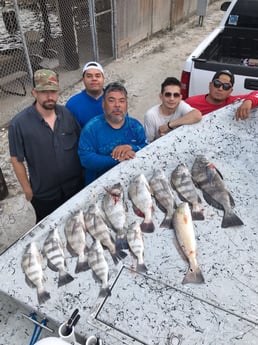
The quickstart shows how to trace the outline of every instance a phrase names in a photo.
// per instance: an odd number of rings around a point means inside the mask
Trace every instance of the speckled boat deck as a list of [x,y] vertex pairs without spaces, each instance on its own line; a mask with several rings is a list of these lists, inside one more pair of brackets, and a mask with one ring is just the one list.
[[[235,122],[234,115],[237,105],[232,105],[203,117],[202,122],[191,126],[181,127],[156,141],[140,151],[135,159],[122,163],[115,167],[71,199],[34,228],[0,256],[0,290],[29,310],[35,310],[41,315],[46,316],[58,325],[68,319],[74,308],[79,308],[81,318],[76,327],[77,333],[85,338],[91,334],[98,334],[106,345],[131,344],[206,344],[256,345],[258,337],[258,290],[257,286],[258,208],[258,111],[253,111],[247,121]],[[47,277],[46,288],[51,294],[51,299],[42,306],[38,306],[36,291],[27,286],[21,267],[21,259],[25,246],[32,241],[36,241],[41,247],[50,229],[57,227],[64,242],[64,222],[75,211],[79,209],[87,210],[90,203],[97,202],[100,207],[105,188],[119,182],[123,185],[128,205],[128,220],[129,226],[135,219],[142,220],[133,213],[131,201],[127,197],[128,184],[137,174],[143,173],[149,180],[155,167],[162,168],[169,179],[172,171],[181,162],[187,164],[190,170],[197,154],[205,154],[217,167],[223,175],[225,184],[235,200],[235,212],[243,221],[245,225],[223,229],[221,225],[223,212],[214,208],[203,201],[205,221],[194,221],[194,226],[198,249],[198,261],[205,279],[205,284],[197,285],[192,284],[182,285],[182,280],[189,266],[177,252],[174,242],[175,235],[173,230],[159,227],[164,215],[156,205],[154,213],[155,232],[148,234],[144,234],[145,262],[149,272],[145,275],[136,273],[131,269],[132,261],[130,254],[115,267],[109,254],[105,251],[110,271],[111,296],[102,299],[98,298],[99,286],[94,280],[90,271],[74,274],[76,261],[66,250],[68,271],[75,277],[74,281],[63,287],[57,288],[57,274],[45,267],[45,273]]]

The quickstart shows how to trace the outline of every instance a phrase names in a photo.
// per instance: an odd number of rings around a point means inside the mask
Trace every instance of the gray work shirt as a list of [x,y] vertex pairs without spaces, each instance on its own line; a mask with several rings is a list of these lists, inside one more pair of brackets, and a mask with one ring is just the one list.
[[41,199],[50,200],[59,198],[62,196],[71,196],[77,192],[81,188],[82,174],[82,169],[78,156],[77,149],[80,132],[80,126],[71,114],[69,110],[62,106],[56,105],[56,113],[57,117],[53,131],[38,112],[33,104],[16,115],[12,120],[9,126],[9,145],[10,155],[16,157],[19,162],[27,161],[28,168],[32,190],[35,197]]

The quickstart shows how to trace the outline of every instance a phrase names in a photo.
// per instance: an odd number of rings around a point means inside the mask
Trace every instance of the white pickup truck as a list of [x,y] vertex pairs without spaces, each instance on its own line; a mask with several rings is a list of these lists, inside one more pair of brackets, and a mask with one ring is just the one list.
[[258,90],[258,0],[233,0],[225,2],[221,5],[221,10],[226,11],[218,27],[207,37],[198,46],[189,56],[184,65],[181,77],[183,99],[193,95],[208,93],[208,84],[216,71],[227,69],[234,73],[235,77],[235,83],[232,95],[249,93],[252,90]]

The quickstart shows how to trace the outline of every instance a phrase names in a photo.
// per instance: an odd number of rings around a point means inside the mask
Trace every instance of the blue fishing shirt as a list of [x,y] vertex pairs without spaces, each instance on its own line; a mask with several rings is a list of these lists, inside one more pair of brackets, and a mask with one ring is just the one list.
[[87,94],[86,90],[84,89],[79,93],[73,96],[67,101],[66,106],[72,113],[82,128],[83,128],[86,123],[94,117],[103,113],[102,102],[103,98],[103,94],[97,99]]
[[127,114],[125,118],[125,122],[121,128],[115,130],[106,120],[104,114],[95,117],[86,124],[81,133],[79,141],[78,153],[83,167],[85,168],[85,184],[88,185],[104,173],[119,163],[119,162],[111,157],[111,154],[114,148],[120,145],[131,145],[134,152],[136,152],[148,144],[142,124],[136,119],[131,117]]

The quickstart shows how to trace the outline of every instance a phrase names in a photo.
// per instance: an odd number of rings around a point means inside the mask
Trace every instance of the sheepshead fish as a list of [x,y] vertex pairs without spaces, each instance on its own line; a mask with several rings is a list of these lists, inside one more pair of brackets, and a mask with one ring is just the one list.
[[183,202],[187,202],[191,205],[192,215],[192,220],[204,220],[204,216],[200,206],[201,204],[201,200],[197,192],[191,176],[190,172],[185,164],[179,164],[173,171],[171,177],[171,182],[177,192],[179,197]]
[[204,198],[206,202],[214,207],[219,209],[224,210],[224,214],[221,226],[225,228],[232,226],[243,225],[242,220],[234,213],[232,209],[235,205],[234,201],[230,193],[226,190],[221,173],[217,169],[214,164],[210,163],[206,157],[202,155],[198,155],[195,160],[192,169],[192,176],[195,183],[198,187],[202,190]]
[[96,280],[101,282],[101,287],[99,295],[100,297],[104,297],[111,294],[110,291],[108,284],[108,278],[109,270],[107,262],[104,255],[104,251],[102,246],[99,240],[95,240],[92,245],[89,251],[88,256],[88,262],[94,274],[94,277]]
[[158,207],[162,210],[161,211],[165,212],[165,217],[159,227],[170,228],[172,223],[172,218],[174,211],[176,204],[175,206],[175,201],[172,189],[170,184],[169,181],[164,173],[162,169],[159,169],[155,170],[152,177],[149,182],[150,187],[153,194],[157,202]]
[[87,251],[86,232],[85,234],[86,229],[84,219],[83,211],[79,210],[71,217],[66,221],[64,229],[67,241],[67,249],[72,256],[78,256],[77,264],[75,269],[75,273],[77,273],[88,270],[89,268],[87,260]]
[[84,216],[87,230],[90,234],[95,240],[99,240],[102,245],[108,249],[110,253],[115,264],[116,264],[122,259],[128,255],[121,250],[116,249],[114,241],[112,237],[109,229],[103,218],[102,214],[97,204],[96,203],[90,205],[87,211]]
[[126,238],[127,213],[127,207],[124,198],[124,192],[122,187],[119,182],[110,188],[105,188],[106,192],[103,198],[102,203],[102,207],[105,214],[105,219],[110,228],[112,228],[116,233],[116,247],[119,249],[128,249],[128,244]]
[[136,270],[139,272],[143,272],[143,273],[147,272],[147,269],[144,263],[144,246],[143,237],[140,225],[136,220],[130,227],[128,230],[127,235],[127,239],[129,246],[130,250],[137,259],[137,266]]
[[48,262],[48,267],[52,270],[56,272],[58,271],[59,273],[58,287],[65,285],[74,280],[74,279],[66,270],[66,265],[64,252],[63,248],[63,244],[61,240],[57,229],[55,229],[50,231],[45,241],[43,246],[45,255],[46,255]]
[[25,277],[27,284],[31,287],[37,287],[37,292],[38,302],[40,306],[47,301],[50,297],[49,291],[48,293],[43,285],[46,280],[45,276],[43,272],[42,263],[43,259],[35,241],[26,246],[22,259],[21,265],[24,273],[25,273]]
[[189,204],[184,202],[184,203],[179,204],[173,216],[173,224],[175,231],[177,240],[181,249],[188,260],[189,264],[189,269],[184,278],[181,284],[192,283],[203,283],[204,279],[201,271],[198,265],[196,257],[196,243],[194,231],[190,209]]
[[133,205],[134,212],[139,216],[145,218],[141,225],[141,229],[143,232],[150,233],[154,231],[154,225],[152,217],[153,215],[153,210],[154,210],[150,187],[148,182],[146,178],[142,173],[133,179],[130,184],[128,190],[128,195]]

